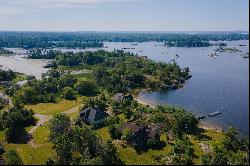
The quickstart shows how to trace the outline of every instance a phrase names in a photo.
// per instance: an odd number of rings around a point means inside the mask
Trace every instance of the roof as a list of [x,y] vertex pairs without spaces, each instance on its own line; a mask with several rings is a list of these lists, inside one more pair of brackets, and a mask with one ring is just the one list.
[[85,113],[86,113],[86,117],[88,117],[88,119],[94,119],[92,120],[96,121],[106,118],[108,115],[109,114],[98,109],[94,109],[89,107],[80,112],[80,114]]
[[124,123],[119,129],[120,132],[122,132],[126,129],[131,129],[129,130],[133,133],[135,133],[139,130],[142,129],[144,129],[140,131],[145,131],[143,132],[148,134],[146,135],[150,138],[156,138],[154,137],[158,134],[158,130],[155,128],[150,128],[142,126],[136,125],[138,124],[130,123]]
[[125,123],[118,129],[121,131],[123,131],[128,128],[129,130],[130,128],[131,132],[135,133],[137,131],[142,128],[144,128],[133,123]]
[[123,96],[123,93],[116,93],[115,95],[119,96]]

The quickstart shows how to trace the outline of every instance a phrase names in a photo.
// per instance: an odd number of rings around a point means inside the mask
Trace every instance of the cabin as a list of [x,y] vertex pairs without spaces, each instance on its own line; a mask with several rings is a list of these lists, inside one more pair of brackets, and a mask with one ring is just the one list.
[[9,98],[4,94],[0,92],[0,100],[6,104],[9,104]]
[[124,94],[122,93],[117,93],[114,95],[114,99],[118,102],[122,102],[123,98],[124,98]]
[[131,94],[127,95],[125,95],[122,93],[116,93],[116,95],[114,95],[114,100],[116,100],[118,102],[122,102],[124,100],[133,100],[133,96]]
[[92,108],[87,108],[83,110],[80,113],[80,118],[87,123],[91,124],[95,126],[97,126],[103,124],[106,120],[109,115],[109,114],[100,110],[95,108],[96,109]]
[[122,133],[127,129],[129,129],[130,130],[132,134],[131,135],[127,140],[130,144],[139,148],[144,148],[148,146],[148,140],[151,140],[156,142],[160,142],[160,135],[158,130],[151,128],[143,126],[140,126],[136,124],[132,123],[125,123],[117,130],[121,133]]
[[22,87],[28,83],[28,80],[22,80],[24,81],[20,81],[16,83],[19,87]]

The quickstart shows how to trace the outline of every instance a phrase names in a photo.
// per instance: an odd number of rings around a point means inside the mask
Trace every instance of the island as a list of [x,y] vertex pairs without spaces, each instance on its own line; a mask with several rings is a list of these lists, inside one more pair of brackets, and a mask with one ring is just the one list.
[[[248,140],[238,137],[237,129],[231,127],[225,132],[214,129],[207,129],[199,126],[199,119],[183,109],[171,106],[161,106],[153,107],[147,104],[142,104],[138,99],[138,93],[142,90],[153,90],[181,88],[191,76],[188,66],[182,69],[175,61],[168,63],[154,61],[132,53],[116,50],[109,52],[100,50],[92,52],[88,51],[76,53],[71,52],[61,53],[63,52],[38,51],[32,52],[30,58],[49,58],[56,65],[47,72],[43,74],[42,79],[29,78],[13,71],[0,70],[1,96],[1,105],[6,108],[0,111],[0,133],[1,137],[0,156],[7,164],[13,157],[18,164],[28,164],[67,165],[71,164],[86,165],[104,165],[109,164],[113,165],[136,164],[168,165],[191,164],[248,164]],[[17,81],[28,80],[25,84],[18,86]],[[81,70],[88,72],[72,72]],[[9,103],[5,100],[7,96]]]

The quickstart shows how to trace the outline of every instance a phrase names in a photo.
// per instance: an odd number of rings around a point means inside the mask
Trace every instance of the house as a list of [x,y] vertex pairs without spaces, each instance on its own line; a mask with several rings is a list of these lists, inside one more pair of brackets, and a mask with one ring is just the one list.
[[0,92],[0,100],[4,102],[5,104],[9,104],[9,100],[8,96],[7,96],[4,94]]
[[19,87],[22,87],[27,84],[28,80],[22,80],[24,81],[20,81],[16,83]]
[[84,109],[84,110],[80,112],[80,116],[84,121],[93,125],[97,125],[101,124],[105,122],[107,117],[108,117],[108,113],[102,111],[98,109],[88,108]]
[[114,99],[118,102],[120,102],[124,100],[133,100],[133,96],[131,94],[127,95],[125,95],[122,93],[116,93],[116,95],[114,95]]
[[123,93],[116,93],[116,95],[114,95],[114,99],[118,102],[121,102],[122,101],[124,97]]
[[132,134],[130,136],[127,140],[128,142],[134,146],[141,148],[144,148],[148,146],[148,140],[151,140],[155,142],[160,142],[160,135],[157,129],[149,128],[144,126],[140,126],[136,124],[132,123],[125,123],[117,130],[122,133],[127,129],[129,129]]

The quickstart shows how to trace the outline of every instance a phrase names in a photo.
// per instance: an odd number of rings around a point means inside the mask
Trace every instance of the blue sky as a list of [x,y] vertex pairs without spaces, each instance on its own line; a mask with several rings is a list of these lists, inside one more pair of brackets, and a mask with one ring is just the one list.
[[221,31],[244,30],[248,30],[249,26],[249,0],[0,0],[0,30],[55,31]]

